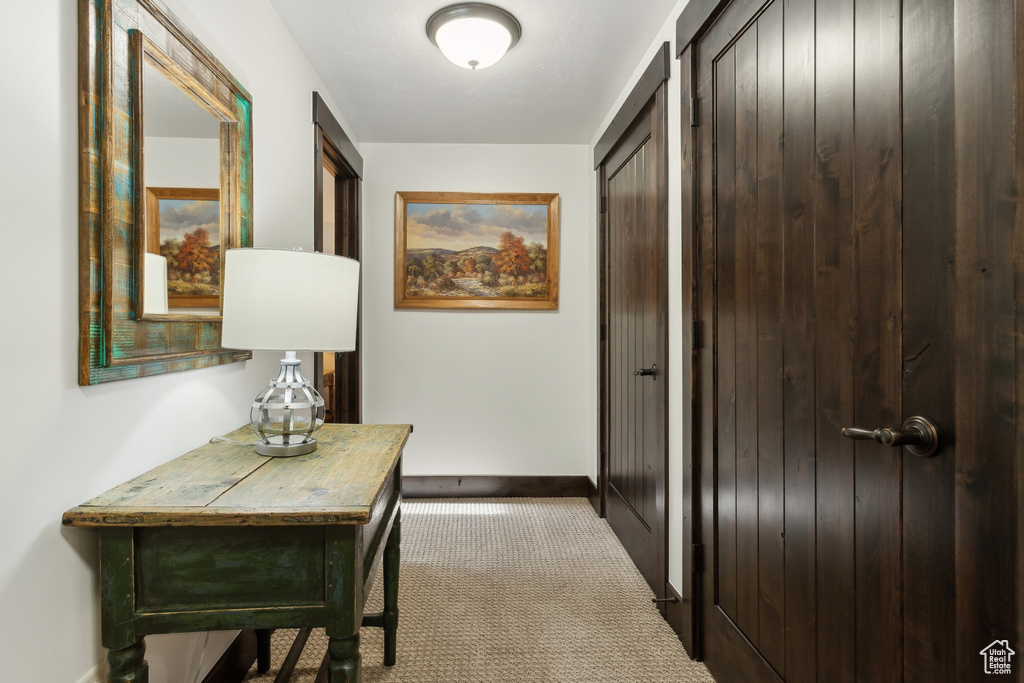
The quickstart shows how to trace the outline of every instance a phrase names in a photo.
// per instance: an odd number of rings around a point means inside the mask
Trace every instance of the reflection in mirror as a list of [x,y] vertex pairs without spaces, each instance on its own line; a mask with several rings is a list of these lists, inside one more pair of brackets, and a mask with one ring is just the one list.
[[[144,315],[171,313],[199,315],[219,315],[219,303],[222,242],[220,220],[220,121],[160,69],[153,65],[146,54],[143,67],[143,84],[144,178],[146,203]],[[148,270],[152,262],[167,274],[162,284]],[[157,283],[156,291],[150,291],[151,283]]]

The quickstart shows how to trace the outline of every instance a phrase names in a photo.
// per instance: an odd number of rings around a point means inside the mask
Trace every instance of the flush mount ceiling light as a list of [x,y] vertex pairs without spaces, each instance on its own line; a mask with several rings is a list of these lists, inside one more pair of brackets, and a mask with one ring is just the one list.
[[516,44],[521,35],[521,27],[513,15],[503,9],[483,3],[469,2],[445,7],[432,15],[426,25],[426,32],[430,39],[450,61],[464,68],[471,69],[485,68],[497,62],[507,50]]

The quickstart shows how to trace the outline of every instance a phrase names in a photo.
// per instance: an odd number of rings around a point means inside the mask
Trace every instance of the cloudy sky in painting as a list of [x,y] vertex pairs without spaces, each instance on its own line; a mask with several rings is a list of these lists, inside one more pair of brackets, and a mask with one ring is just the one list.
[[204,228],[209,232],[211,245],[219,245],[219,202],[215,200],[197,200],[161,199],[159,203],[160,219],[160,238],[161,242],[171,238],[182,240],[186,234],[200,227]]
[[547,240],[547,205],[437,204],[411,204],[407,204],[407,249],[442,248],[456,251],[479,246],[498,247],[500,235],[507,230],[525,238],[526,243],[537,242],[546,246]]

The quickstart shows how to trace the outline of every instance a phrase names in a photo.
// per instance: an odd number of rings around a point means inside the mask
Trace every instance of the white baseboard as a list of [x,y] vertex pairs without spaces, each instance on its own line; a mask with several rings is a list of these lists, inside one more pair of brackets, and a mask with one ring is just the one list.
[[76,683],[106,683],[107,667],[105,662],[101,662],[92,670],[79,679]]

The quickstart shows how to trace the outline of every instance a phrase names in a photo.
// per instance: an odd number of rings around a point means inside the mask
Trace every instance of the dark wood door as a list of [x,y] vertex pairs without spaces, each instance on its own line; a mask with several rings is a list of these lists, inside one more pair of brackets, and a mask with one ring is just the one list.
[[[719,683],[762,681],[812,682],[964,681],[985,680],[981,650],[997,639],[1019,646],[1016,567],[1019,502],[1016,495],[1019,401],[1014,394],[1020,323],[1014,305],[1014,236],[1019,214],[1020,150],[1012,101],[1019,80],[1012,3],[930,0],[735,0],[685,52],[697,101],[692,153],[697,211],[695,310],[710,333],[697,365],[701,538],[707,552],[700,583],[704,657]],[[939,427],[941,447],[932,458],[841,435],[842,427],[898,428],[913,415],[929,416]]]
[[[361,262],[361,179],[363,160],[319,94],[313,92],[314,148],[314,250],[347,257]],[[350,352],[338,353],[316,353],[314,359],[316,386],[325,399],[325,421],[332,423],[361,423],[361,325],[356,334],[356,349]],[[331,306],[331,292],[318,292],[325,306]]]
[[606,518],[657,596],[665,596],[667,568],[667,457],[666,290],[665,155],[662,119],[665,103],[665,86],[661,87],[603,163],[605,207],[605,282],[604,293],[607,338],[605,376],[607,389],[604,418],[607,426]]

